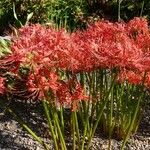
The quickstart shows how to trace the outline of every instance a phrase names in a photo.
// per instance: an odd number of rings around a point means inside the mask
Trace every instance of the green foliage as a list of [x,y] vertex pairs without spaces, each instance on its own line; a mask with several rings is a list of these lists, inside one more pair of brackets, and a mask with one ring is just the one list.
[[[9,26],[12,25],[18,27],[20,27],[20,22],[19,24],[18,20],[24,25],[26,23],[28,15],[32,13],[33,13],[33,15],[30,21],[33,23],[41,22],[39,23],[46,22],[48,20],[47,15],[46,16],[47,12],[48,6],[47,8],[47,3],[46,3],[48,0],[28,0],[13,0],[15,1],[7,0],[1,0],[0,3],[0,32],[1,34],[4,33],[4,30],[8,30]],[[15,13],[16,15],[14,15],[14,7],[15,5]],[[16,18],[17,15],[17,19]],[[50,1],[49,2],[50,4]],[[14,6],[13,5],[14,3]]]
[[124,0],[126,1],[122,1],[121,6],[121,18],[127,20],[128,20],[136,16],[143,16],[150,19],[150,1],[148,0]]
[[[33,15],[31,19],[30,18],[30,22],[35,23],[47,23],[51,25],[55,25],[57,28],[61,27],[65,27],[71,31],[77,28],[82,28],[86,27],[87,23],[93,21],[95,17],[96,18],[104,18],[110,20],[116,21],[119,19],[128,20],[136,16],[143,16],[150,19],[150,1],[148,0],[97,0],[93,1],[89,0],[36,0],[1,0],[0,3],[0,33],[3,34],[5,29],[6,30],[8,31],[10,25],[17,26],[15,27],[20,27],[20,22],[19,24],[18,20],[24,25],[26,23],[27,17],[29,14],[33,13]],[[18,19],[17,20],[14,16],[13,7],[13,2],[15,5],[15,11]]]
[[72,30],[79,27],[83,27],[85,26],[85,22],[83,21],[86,14],[87,14],[86,10],[87,6],[85,0],[55,0],[57,1],[53,1],[49,7],[51,7],[50,8],[48,12],[48,16],[50,21],[57,24],[58,27],[64,26]]
[[[35,23],[43,23],[48,22],[57,24],[57,27],[66,26],[71,28],[71,30],[79,26],[82,26],[82,20],[86,10],[86,4],[84,0],[83,1],[79,0],[52,0],[35,0],[37,1],[31,0],[16,0],[12,1],[8,0],[1,0],[0,3],[0,27],[1,27],[0,31],[2,34],[4,30],[8,30],[10,24],[17,27],[20,27],[20,23],[24,25],[26,23],[27,17],[29,14],[33,13],[33,15],[31,19],[30,18],[30,22]],[[15,14],[14,11],[14,5],[15,7]]]
[[6,37],[7,38],[0,37],[0,58],[6,55],[6,54],[10,54],[11,52],[9,45],[10,45],[10,39]]
[[[150,1],[148,0],[96,0],[93,2],[89,0],[86,0],[88,4],[88,10],[90,14],[96,14],[103,18],[111,20],[116,21],[120,18],[119,17],[124,20],[129,20],[134,17],[137,16],[144,16],[148,18],[150,18]],[[121,13],[120,14],[120,15],[117,14]],[[120,9],[119,7],[120,4]]]

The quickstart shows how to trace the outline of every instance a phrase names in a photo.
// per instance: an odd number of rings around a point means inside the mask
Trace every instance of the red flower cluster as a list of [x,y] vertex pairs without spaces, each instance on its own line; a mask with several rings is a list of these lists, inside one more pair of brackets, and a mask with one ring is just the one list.
[[68,33],[67,33],[63,30],[57,31],[53,29],[42,26],[39,24],[34,25],[26,26],[20,29],[19,36],[18,38],[14,39],[14,42],[12,46],[12,50],[14,54],[15,55],[19,56],[21,61],[24,63],[33,64],[31,65],[38,64],[43,64],[43,63],[51,67],[55,66],[56,68],[59,64],[62,68],[66,68],[67,63],[68,65],[67,59],[63,61],[64,58],[68,58],[69,57],[68,52],[68,48],[70,49],[69,45],[71,45],[70,41],[70,37]]
[[75,74],[79,72],[92,71],[96,69],[102,68],[107,69],[117,68],[120,70],[120,74],[118,75],[118,79],[122,81],[129,80],[127,81],[133,84],[139,84],[145,71],[148,72],[146,82],[150,83],[148,76],[149,76],[150,66],[150,32],[148,28],[148,24],[146,20],[142,18],[135,18],[127,23],[111,23],[107,21],[99,21],[94,24],[89,26],[86,30],[82,31],[77,31],[72,33],[68,33],[64,30],[57,30],[43,26],[39,24],[26,26],[20,29],[18,37],[14,37],[14,41],[11,47],[12,53],[8,58],[18,65],[13,70],[17,71],[18,66],[25,65],[30,68],[30,72],[27,85],[28,85],[30,91],[38,91],[40,96],[40,97],[44,97],[46,91],[51,90],[55,95],[60,103],[63,104],[67,103],[68,104],[73,105],[73,111],[77,105],[77,101],[82,99],[86,99],[84,93],[82,86],[77,82],[70,85],[70,81],[59,74],[59,71],[66,71]]
[[35,71],[30,73],[27,81],[27,86],[29,87],[29,91],[32,92],[38,92],[39,94],[39,98],[43,99],[44,98],[46,93],[49,89],[53,90],[53,92],[57,90],[58,88],[57,78],[58,78],[56,74],[52,72],[49,72],[47,68],[43,68],[37,69],[37,68],[34,70]]
[[78,104],[80,100],[87,100],[88,98],[85,94],[82,86],[76,81],[75,82],[72,78],[72,80],[70,80],[66,82],[62,82],[60,83],[57,91],[56,92],[56,96],[59,102],[60,103],[67,106],[69,105],[70,107],[71,105],[72,111],[74,111],[78,108]]
[[144,75],[139,74],[139,71],[137,74],[135,71],[129,70],[131,71],[125,70],[123,72],[123,70],[119,73],[118,80],[121,82],[128,81],[130,83],[136,85],[140,83],[141,83],[142,80]]
[[141,50],[136,46],[134,40],[130,38],[126,32],[126,24],[110,23],[111,22],[101,21],[90,26],[87,30],[83,32],[79,32],[75,33],[74,38],[73,36],[74,43],[77,43],[78,48],[82,54],[80,58],[82,58],[82,65],[84,66],[85,70],[89,70],[88,69],[92,70],[96,68],[111,68],[116,67],[120,68],[131,67],[133,68],[137,62],[138,59],[141,54]]
[[65,70],[69,70],[73,72],[86,71],[101,67],[106,68],[118,67],[125,68],[125,67],[133,69],[133,67],[140,69],[139,67],[143,68],[144,65],[148,63],[149,59],[147,56],[145,60],[145,52],[149,51],[149,44],[150,36],[148,28],[147,21],[143,19],[139,18],[135,18],[128,23],[112,23],[105,21],[100,21],[88,27],[88,29],[84,31],[78,31],[74,33],[70,34],[62,30],[57,31],[51,28],[47,28],[38,24],[34,25],[26,26],[20,29],[20,33],[19,38],[15,40],[12,46],[12,50],[15,55],[20,56],[19,58],[25,63],[47,64],[50,67],[60,68]]

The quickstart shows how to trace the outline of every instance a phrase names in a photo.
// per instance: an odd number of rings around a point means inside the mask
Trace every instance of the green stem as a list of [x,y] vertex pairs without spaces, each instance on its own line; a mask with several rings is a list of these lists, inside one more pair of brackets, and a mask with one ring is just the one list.
[[118,23],[121,19],[121,12],[120,14],[121,10],[121,6],[122,0],[118,0]]
[[[73,133],[74,131],[73,136],[73,140],[75,146],[75,143],[75,138],[76,138],[75,134],[76,132],[78,143],[78,147],[80,150],[80,138],[79,127],[78,123],[77,114],[76,112],[72,112],[73,117],[72,121],[73,127]],[[74,145],[74,149],[75,147]]]
[[143,0],[141,9],[140,16],[141,18],[143,13],[144,7],[144,0]]
[[62,149],[63,150],[67,150],[65,141],[60,127],[58,120],[58,116],[55,110],[54,115],[54,120],[56,123],[57,128],[58,130],[58,134],[60,138]]
[[81,150],[84,150],[84,145],[87,133],[87,128],[89,120],[89,118],[87,114],[86,116],[86,120],[84,124],[84,130],[83,137],[82,141]]
[[[140,107],[140,103],[145,94],[144,90],[138,100],[135,110],[134,114],[133,115],[133,119],[132,117],[131,123],[129,127],[126,135],[122,145],[121,150],[123,150],[128,139],[130,135],[130,133],[131,133],[134,126],[134,124],[136,120],[138,112]],[[146,77],[147,72],[146,71],[143,78],[142,87],[142,91],[144,88],[144,84]]]
[[76,150],[76,142],[75,129],[75,125],[74,121],[75,123],[73,111],[72,113],[72,121],[71,119],[72,123],[72,128],[73,142],[73,150]]
[[80,136],[79,127],[78,123],[77,114],[78,113],[74,112],[75,123],[76,127],[76,131],[77,135],[78,143],[80,146]]
[[131,122],[130,126],[128,130],[125,138],[122,145],[121,150],[123,150],[127,141],[134,126],[135,120],[136,120],[139,109],[140,103],[142,98],[144,94],[144,91],[143,93],[139,99],[138,100],[135,112],[131,121]]
[[93,127],[93,130],[91,127],[91,134],[88,141],[87,150],[91,147],[90,146],[92,138],[94,135],[97,127],[100,119],[104,110],[105,107],[109,99],[109,96],[113,87],[114,87],[114,85],[116,77],[117,74],[116,74],[112,82],[108,92],[106,93],[106,97],[104,103],[103,103],[101,108],[98,114],[97,119]]
[[64,123],[63,110],[62,106],[61,105],[60,112],[61,124],[63,136],[64,136]]
[[57,140],[55,134],[53,126],[51,122],[49,110],[47,105],[46,101],[42,100],[44,101],[42,101],[45,113],[49,127],[49,129],[52,135],[52,137],[54,141],[54,145],[56,150],[60,149],[58,147],[58,145]]
[[49,150],[49,148],[47,144],[39,137],[37,136],[35,132],[31,131],[33,130],[31,129],[18,117],[12,109],[8,108],[7,111],[12,114],[24,129],[36,140],[39,144],[43,146],[45,150]]
[[111,138],[113,127],[112,123],[113,115],[113,102],[114,104],[113,97],[113,89],[112,92],[110,93],[112,93],[110,107],[110,114],[109,119],[110,117],[109,124],[109,145],[108,150],[112,149],[111,148]]

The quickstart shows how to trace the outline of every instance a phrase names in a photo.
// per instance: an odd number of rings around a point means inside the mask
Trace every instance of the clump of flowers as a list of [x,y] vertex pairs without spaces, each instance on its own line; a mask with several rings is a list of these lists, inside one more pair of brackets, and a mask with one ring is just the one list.
[[[29,92],[33,93],[38,96],[38,98],[42,100],[50,131],[54,141],[55,149],[66,149],[65,136],[65,121],[68,122],[68,120],[64,120],[65,109],[69,109],[71,113],[69,123],[71,130],[71,134],[73,138],[73,149],[89,149],[92,138],[98,126],[101,126],[110,139],[114,135],[124,139],[123,148],[129,135],[131,134],[138,125],[139,116],[146,89],[150,87],[150,56],[149,52],[150,46],[150,32],[148,26],[147,20],[140,18],[135,18],[127,23],[112,23],[108,21],[99,21],[91,25],[84,31],[76,31],[72,33],[68,33],[65,29],[56,30],[39,24],[23,26],[18,32],[18,36],[14,37],[11,46],[12,53],[2,60],[1,67],[7,70],[7,72],[12,72],[22,80],[24,80]],[[0,94],[2,94],[5,90],[3,83],[4,79],[0,77]],[[28,68],[28,73],[24,76],[20,75],[21,68]],[[47,146],[43,146],[47,149]]]

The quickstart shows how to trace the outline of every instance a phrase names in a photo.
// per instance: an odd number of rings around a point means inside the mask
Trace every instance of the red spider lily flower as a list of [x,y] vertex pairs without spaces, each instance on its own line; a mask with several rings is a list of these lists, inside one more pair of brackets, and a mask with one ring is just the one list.
[[137,85],[142,83],[143,77],[141,73],[139,72],[137,73],[133,71],[123,70],[125,71],[121,71],[118,76],[118,81],[121,82],[127,81],[132,84]]
[[148,21],[144,18],[135,17],[135,18],[129,21],[126,25],[127,31],[131,37],[132,38],[136,39],[136,36],[137,38],[140,34],[144,34],[147,33],[149,29],[148,28]]
[[21,63],[19,55],[15,55],[11,54],[13,55],[9,55],[4,58],[0,60],[0,69],[4,71],[5,72],[10,72],[17,73],[19,69],[20,63]]
[[47,28],[38,24],[34,25],[26,26],[20,29],[20,35],[14,42],[12,46],[12,51],[17,54],[18,53],[21,57],[23,62],[28,63],[35,63],[39,64],[46,63],[51,67],[52,66],[57,66],[61,68],[67,68],[68,64],[69,66],[69,61],[70,55],[68,55],[68,49],[72,48],[71,47],[70,40],[70,36],[63,30],[56,31],[56,30],[49,28]]
[[30,74],[27,82],[27,85],[30,92],[35,92],[36,90],[39,94],[39,98],[42,99],[45,97],[45,90],[46,92],[49,88],[46,78],[41,76],[36,75],[36,77],[34,74]]
[[137,45],[141,50],[141,52],[142,52],[140,56],[142,57],[138,60],[137,65],[141,66],[138,68],[142,71],[148,71],[146,72],[150,71],[150,66],[149,68],[150,64],[150,43],[149,45],[150,41],[150,32],[146,33],[148,34],[142,34],[137,37],[136,41],[135,41]]
[[48,77],[49,82],[49,86],[52,90],[54,93],[57,89],[58,91],[58,84],[59,86],[58,81],[58,75],[57,77],[56,73],[51,72],[49,75],[49,79]]
[[121,68],[133,66],[136,64],[138,59],[141,58],[140,56],[142,53],[135,43],[128,35],[125,31],[126,31],[125,24],[110,23],[108,22],[100,21],[95,24],[91,26],[85,31],[81,33],[82,32],[76,32],[73,36],[74,43],[76,44],[77,49],[79,57],[77,59],[79,60],[81,67],[84,70],[91,70],[97,68],[106,68],[121,67]]
[[57,31],[53,29],[42,26],[38,24],[34,25],[26,26],[20,29],[20,34],[19,38],[15,40],[12,46],[12,51],[17,54],[18,52],[23,62],[40,65],[38,64],[43,64],[43,63],[50,67],[60,68],[64,70],[69,70],[73,72],[85,71],[89,71],[100,67],[105,68],[110,67],[108,68],[117,67],[127,67],[134,66],[134,64],[137,64],[137,60],[140,58],[141,52],[139,47],[132,38],[131,39],[127,32],[132,24],[131,22],[126,28],[126,24],[120,23],[111,23],[107,21],[99,21],[93,25],[89,26],[87,30],[83,31],[78,31],[72,34],[69,34],[62,30]]
[[145,85],[149,90],[150,88],[150,73],[147,73],[145,81]]
[[139,59],[137,59],[136,68],[140,70],[141,71],[150,71],[150,66],[149,68],[150,60],[150,43],[149,45],[150,41],[150,31],[149,29],[147,20],[143,18],[136,18],[138,17],[135,18],[127,23],[126,26],[127,33],[128,33],[130,38],[133,39],[134,43],[135,43],[136,47],[140,49],[141,53],[139,57]]
[[89,39],[86,39],[85,32],[78,32],[80,31],[77,32],[72,34],[72,38],[74,45],[75,48],[71,51],[72,57],[73,57],[72,59],[72,63],[71,70],[74,72],[85,71],[89,71],[95,68],[95,63],[98,58],[95,57],[92,53],[92,49],[90,49],[90,45],[87,40]]
[[4,85],[5,79],[2,77],[0,77],[0,94],[4,94],[5,90],[5,86]]
[[136,67],[137,67],[139,71],[143,72],[147,71],[145,72],[150,72],[150,54],[146,54],[148,55],[142,55],[142,56],[138,61],[136,65]]
[[30,92],[35,92],[36,90],[39,94],[39,98],[41,99],[45,98],[45,93],[47,93],[51,88],[52,92],[55,92],[57,90],[58,86],[57,79],[58,79],[56,74],[54,73],[50,73],[49,71],[49,75],[46,79],[46,76],[41,76],[43,75],[33,72],[35,73],[30,74],[27,81],[27,85]]
[[[37,74],[45,78],[45,82],[49,82],[51,80],[51,76],[49,76],[49,71],[58,69],[70,71],[74,73],[86,71],[90,71],[101,68],[112,68],[116,67],[120,69],[134,70],[138,70],[141,72],[145,70],[148,71],[150,70],[149,66],[150,58],[148,53],[149,49],[149,33],[148,28],[147,21],[141,18],[135,18],[128,23],[111,23],[107,21],[99,21],[94,24],[89,26],[86,31],[77,31],[71,34],[68,33],[63,30],[57,31],[51,28],[48,28],[38,24],[26,26],[20,29],[19,33],[19,37],[15,38],[12,46],[13,58],[16,54],[22,63],[29,64],[33,67],[36,75],[36,67],[38,71],[43,66],[48,69],[43,69],[48,73],[41,74],[39,71]],[[57,79],[54,77],[52,77],[54,82],[51,84],[55,86],[49,87],[50,89],[57,90],[58,86],[66,86],[64,85],[55,85]],[[133,34],[137,29],[136,39]]]
[[72,80],[67,81],[69,82],[62,82],[60,83],[57,91],[56,92],[56,97],[57,97],[60,104],[64,106],[71,107],[72,111],[76,111],[78,108],[78,103],[82,100],[86,100],[89,98],[85,95],[84,90],[80,84]]
[[60,104],[66,106],[64,105],[69,106],[71,104],[71,100],[72,100],[70,89],[68,84],[64,82],[60,82],[62,83],[59,83],[59,86],[57,91],[56,92],[56,96],[58,99],[58,101]]
[[56,74],[57,73],[48,68],[45,67],[47,66],[39,65],[41,66],[36,66],[36,68],[34,70],[34,74],[36,74],[40,76],[42,76],[46,78],[49,85],[49,87],[54,93],[58,88],[58,75]]
[[77,84],[75,88],[75,90],[72,95],[72,111],[76,111],[78,109],[78,105],[81,100],[88,100],[88,96],[86,96],[83,88],[80,84]]

